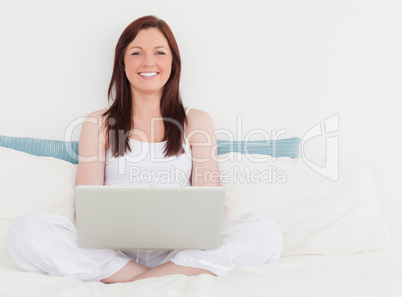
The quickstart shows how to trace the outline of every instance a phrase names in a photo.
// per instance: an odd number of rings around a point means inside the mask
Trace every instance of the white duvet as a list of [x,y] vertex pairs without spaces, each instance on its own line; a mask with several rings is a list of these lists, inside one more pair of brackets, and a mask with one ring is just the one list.
[[[141,297],[154,296],[201,296],[206,297],[267,296],[278,297],[291,296],[326,297],[337,296],[341,297],[354,296],[402,297],[402,254],[392,253],[394,245],[386,226],[375,192],[372,165],[364,160],[339,160],[339,180],[334,182],[314,172],[301,160],[287,158],[269,159],[263,162],[250,160],[237,153],[231,153],[220,156],[229,160],[219,162],[220,171],[232,177],[222,183],[227,193],[226,214],[229,218],[244,212],[264,214],[277,222],[283,232],[284,246],[280,259],[277,263],[254,267],[236,268],[226,276],[216,277],[205,275],[191,277],[176,275],[142,280],[130,283],[108,285],[98,282],[81,282],[61,277],[52,277],[19,271],[7,251],[7,234],[12,221],[22,214],[37,212],[54,213],[65,216],[73,221],[76,165],[55,158],[37,157],[10,149],[0,148],[0,244],[0,297],[97,296],[137,296]],[[256,181],[236,182],[236,172],[264,173],[271,168],[286,175],[286,182],[262,182]]]
[[330,255],[322,256],[318,255],[286,257],[280,259],[278,263],[252,267],[236,268],[226,276],[216,277],[205,275],[189,277],[180,275],[176,275],[147,279],[129,283],[111,284],[107,285],[99,282],[81,282],[61,277],[51,277],[31,273],[0,269],[0,297],[22,296],[37,297],[58,296],[62,297],[93,296],[139,296],[143,297],[150,296],[201,296],[205,297],[220,296],[273,296],[277,297],[312,296],[328,297],[335,296],[359,296],[398,297],[402,296],[402,254],[388,253],[365,253],[352,255]]

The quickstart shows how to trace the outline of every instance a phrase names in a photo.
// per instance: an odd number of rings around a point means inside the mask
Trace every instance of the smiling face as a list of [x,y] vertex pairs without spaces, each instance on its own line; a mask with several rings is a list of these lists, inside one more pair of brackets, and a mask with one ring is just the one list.
[[131,91],[134,96],[138,93],[145,94],[160,94],[162,97],[163,88],[170,76],[171,72],[172,58],[172,54],[167,40],[161,31],[156,28],[148,28],[146,29],[141,29],[135,38],[127,47],[124,56],[124,63],[126,76],[130,83],[131,87]]

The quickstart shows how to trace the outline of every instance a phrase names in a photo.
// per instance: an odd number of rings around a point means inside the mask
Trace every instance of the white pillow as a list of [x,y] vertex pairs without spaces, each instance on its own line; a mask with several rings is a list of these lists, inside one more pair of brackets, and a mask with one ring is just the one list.
[[7,234],[12,221],[21,215],[28,213],[40,212],[45,213],[55,213],[66,217],[74,223],[74,191],[77,166],[68,162],[59,159],[48,157],[39,157],[11,149],[0,147],[0,179],[1,183],[0,190],[0,268],[4,268],[20,270],[12,260],[8,253],[7,246]]
[[[279,158],[274,158],[262,155],[252,155],[251,158],[265,159],[264,163],[250,160],[250,155],[242,155],[238,153],[229,153],[217,156],[221,179],[221,185],[226,187],[228,218],[232,218],[244,212],[258,213],[266,215],[278,223],[283,233],[284,246],[282,256],[288,256],[312,254],[337,254],[386,251],[394,251],[394,243],[387,229],[376,195],[371,161],[358,159],[339,159],[339,179],[335,182],[323,177],[306,165],[303,159]],[[314,159],[312,163],[323,164],[323,160]]]

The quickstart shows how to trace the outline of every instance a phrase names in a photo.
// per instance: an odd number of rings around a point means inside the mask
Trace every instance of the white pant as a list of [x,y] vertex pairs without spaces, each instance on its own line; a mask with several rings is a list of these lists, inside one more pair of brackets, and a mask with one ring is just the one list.
[[245,214],[235,218],[224,226],[221,243],[221,247],[215,250],[143,250],[85,249],[77,246],[76,227],[66,218],[58,215],[37,213],[24,215],[15,220],[9,230],[8,241],[9,252],[16,263],[22,268],[28,271],[55,276],[63,276],[84,281],[99,281],[112,275],[121,269],[131,260],[152,268],[169,261],[178,265],[209,270],[217,275],[224,275],[237,266],[248,266],[272,263],[279,258],[282,247],[282,234],[276,223],[270,219],[261,215]]

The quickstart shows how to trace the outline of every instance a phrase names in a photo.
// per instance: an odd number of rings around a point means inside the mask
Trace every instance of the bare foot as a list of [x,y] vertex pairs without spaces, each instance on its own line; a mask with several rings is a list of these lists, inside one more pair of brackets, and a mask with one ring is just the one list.
[[107,278],[101,280],[101,282],[108,283],[113,283],[128,282],[132,281],[138,276],[142,274],[151,269],[151,268],[148,267],[137,263],[132,261],[130,261],[120,270],[111,276]]
[[145,279],[145,278],[166,276],[164,275],[180,274],[190,276],[194,276],[202,274],[209,274],[215,276],[217,276],[211,272],[207,270],[196,268],[188,267],[177,265],[172,262],[168,262],[149,270],[141,274],[134,278],[134,280]]

